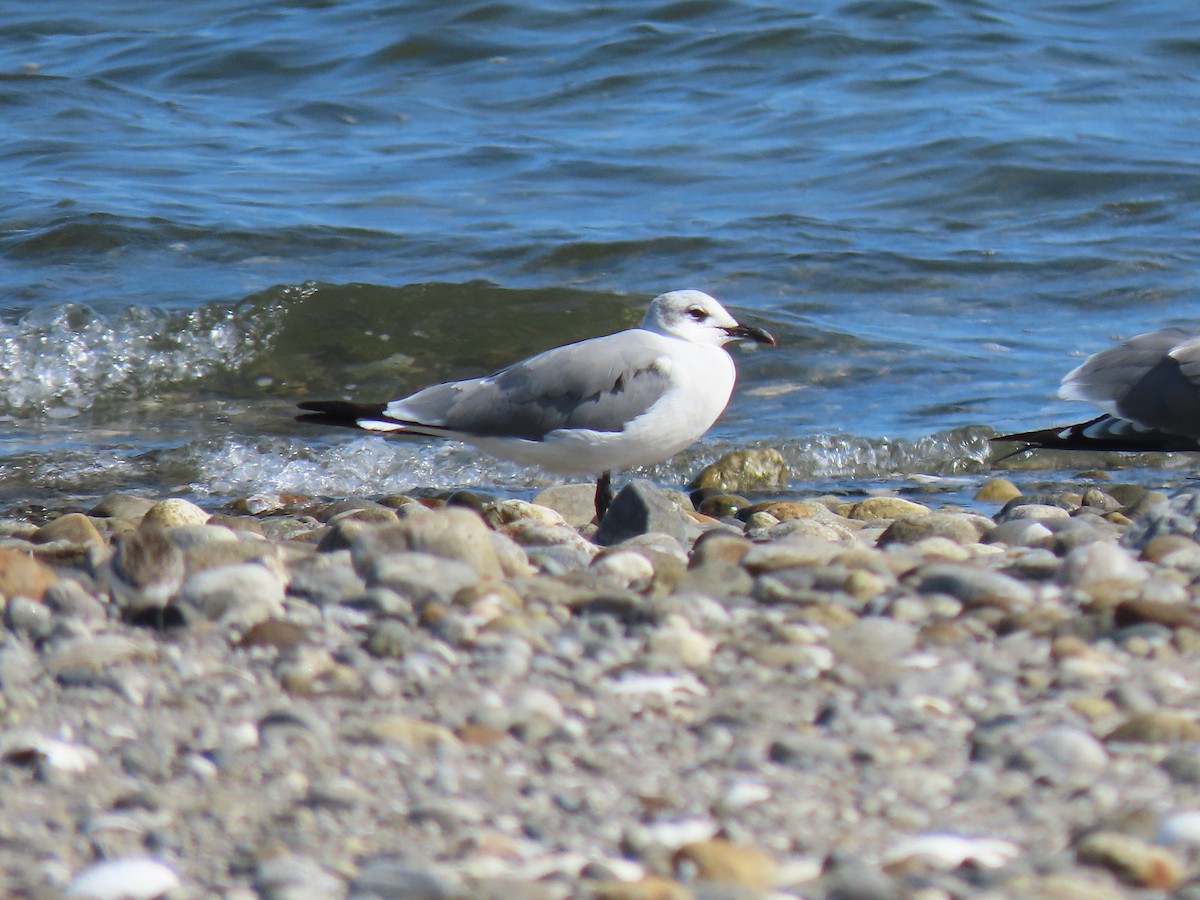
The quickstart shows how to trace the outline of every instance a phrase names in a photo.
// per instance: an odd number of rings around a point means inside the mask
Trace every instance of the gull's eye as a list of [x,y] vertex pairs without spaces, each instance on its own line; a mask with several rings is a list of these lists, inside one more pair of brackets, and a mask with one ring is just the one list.
[[702,321],[707,318],[707,314],[705,310],[700,307],[693,307],[687,310],[687,314],[695,321]]

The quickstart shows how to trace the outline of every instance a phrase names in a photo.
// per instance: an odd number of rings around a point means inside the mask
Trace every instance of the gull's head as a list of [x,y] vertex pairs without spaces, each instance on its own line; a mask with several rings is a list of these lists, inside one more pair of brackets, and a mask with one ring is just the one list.
[[735,339],[748,339],[770,346],[775,346],[775,339],[767,332],[758,328],[739,324],[719,302],[707,294],[696,290],[680,290],[662,294],[652,301],[641,325],[643,329],[695,343],[721,345]]

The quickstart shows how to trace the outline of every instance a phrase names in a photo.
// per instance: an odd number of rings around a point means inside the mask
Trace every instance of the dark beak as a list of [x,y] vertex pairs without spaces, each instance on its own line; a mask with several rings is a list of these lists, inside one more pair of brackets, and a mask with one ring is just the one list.
[[748,339],[769,346],[776,346],[776,341],[772,335],[766,331],[760,328],[740,324],[736,326],[723,329],[730,337]]

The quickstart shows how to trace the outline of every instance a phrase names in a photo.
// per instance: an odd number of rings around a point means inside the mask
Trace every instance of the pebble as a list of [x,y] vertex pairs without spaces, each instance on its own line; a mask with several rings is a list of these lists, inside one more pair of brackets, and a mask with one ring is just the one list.
[[1107,581],[1143,582],[1150,576],[1144,565],[1135,558],[1131,552],[1120,546],[1101,542],[1096,542],[1077,547],[1069,552],[1064,559],[1060,580],[1066,584],[1079,587]]
[[1111,831],[1096,831],[1083,836],[1075,846],[1076,857],[1082,864],[1099,866],[1107,869],[1128,884],[1159,890],[1172,890],[1183,880],[1185,866],[1169,849],[1150,844],[1132,835]]
[[40,601],[48,589],[58,581],[59,576],[52,568],[27,554],[15,549],[0,547],[0,595],[5,598],[22,597]]
[[183,554],[168,538],[162,528],[146,527],[122,536],[116,542],[114,550],[99,572],[99,580],[119,608],[135,614],[148,610],[161,610],[179,592],[186,571]]
[[181,606],[195,611],[204,619],[234,631],[243,632],[254,625],[284,614],[284,586],[276,575],[263,566],[250,563],[204,570],[188,577],[179,590],[179,601]]
[[740,844],[719,837],[685,844],[677,850],[673,857],[673,866],[678,877],[685,882],[714,882],[722,884],[735,885],[759,891],[766,891],[774,888],[778,880],[778,866],[770,855],[758,847]]
[[646,479],[633,479],[617,493],[593,537],[594,542],[601,546],[610,546],[652,532],[670,535],[680,541],[685,541],[695,527],[679,507],[664,490]]
[[152,505],[145,513],[140,522],[141,527],[169,528],[175,526],[200,525],[205,524],[209,518],[209,514],[195,504],[181,498],[168,498]]
[[[578,523],[548,503],[459,495],[329,501],[267,497],[163,527],[138,527],[158,499],[108,497],[87,516],[53,510],[0,520],[0,557],[44,581],[3,599],[0,676],[5,813],[0,842],[37,863],[14,873],[16,894],[62,895],[89,855],[158,852],[187,896],[472,896],[504,898],[834,896],[1119,896],[1121,892],[1182,890],[1200,847],[1190,790],[1200,782],[1200,626],[1192,601],[1200,568],[1200,500],[1166,502],[1087,475],[1063,485],[1031,486],[991,517],[939,505],[937,492],[853,501],[752,487],[716,520],[692,513],[679,493],[635,482],[629,493],[658,505],[666,521],[603,547],[592,541],[591,484],[562,491],[583,509]],[[112,558],[139,541],[149,574],[138,601],[112,591]],[[87,533],[83,544],[39,528]]]
[[105,544],[104,539],[89,517],[80,513],[68,513],[39,528],[29,537],[33,544],[48,544],[60,542],[80,548],[101,547]]
[[1008,479],[997,477],[988,479],[981,484],[974,495],[974,499],[981,502],[996,502],[1005,503],[1021,495],[1020,489]]
[[881,860],[885,872],[897,872],[917,864],[948,871],[970,863],[985,868],[1001,868],[1020,856],[1020,848],[1010,842],[998,839],[970,837],[946,833],[932,833],[909,838],[885,851]]
[[928,513],[920,516],[904,516],[893,521],[879,537],[878,544],[883,547],[893,543],[910,544],[932,537],[946,538],[958,544],[976,543],[992,526],[991,522],[980,517],[943,513]]
[[864,500],[842,506],[836,509],[837,514],[854,520],[892,519],[907,517],[923,516],[932,512],[929,508],[921,504],[901,498],[880,496],[868,498]]
[[785,486],[789,477],[788,467],[781,453],[772,447],[731,451],[723,455],[715,462],[705,467],[689,486],[689,490],[712,488],[725,492],[734,491],[768,490]]
[[1200,741],[1200,725],[1192,715],[1171,710],[1162,709],[1136,714],[1113,729],[1104,740],[1110,741],[1161,744],[1175,744]]
[[950,563],[935,563],[921,569],[915,588],[921,594],[947,594],[962,602],[967,608],[990,607],[1010,611],[1031,606],[1035,598],[1034,591],[1024,583],[1008,575],[969,565]]
[[67,896],[100,900],[151,900],[165,895],[181,887],[181,880],[173,869],[161,861],[148,857],[128,857],[102,861],[82,871],[71,881],[66,891]]

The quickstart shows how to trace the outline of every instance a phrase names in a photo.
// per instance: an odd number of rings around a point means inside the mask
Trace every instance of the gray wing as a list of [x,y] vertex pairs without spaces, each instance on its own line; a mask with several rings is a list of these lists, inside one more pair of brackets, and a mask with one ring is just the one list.
[[1117,346],[1093,355],[1064,378],[1058,395],[1066,399],[1085,400],[1096,404],[1114,416],[1170,434],[1200,437],[1200,336],[1180,328],[1168,328],[1135,337]]
[[662,365],[662,338],[644,331],[633,330],[559,347],[513,365],[489,377],[437,385],[387,405],[386,416],[414,429],[422,428],[474,437],[515,437],[541,441],[550,431],[566,428],[618,432],[658,401],[669,387],[669,367]]

